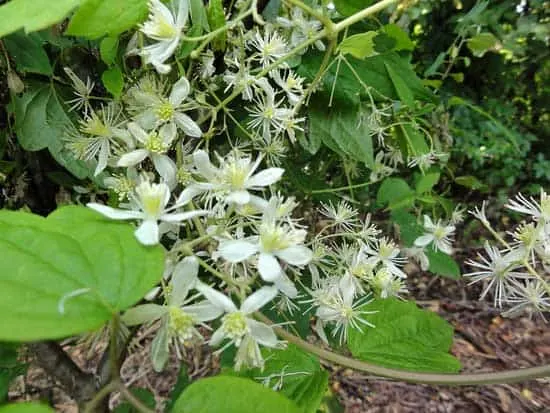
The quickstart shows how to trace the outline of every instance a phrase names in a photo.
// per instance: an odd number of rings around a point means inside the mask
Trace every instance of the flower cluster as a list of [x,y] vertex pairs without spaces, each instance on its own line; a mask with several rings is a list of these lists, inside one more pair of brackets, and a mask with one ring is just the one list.
[[492,292],[494,305],[500,308],[507,307],[504,315],[513,316],[523,313],[542,315],[550,309],[550,198],[545,191],[541,190],[539,199],[527,198],[521,194],[510,200],[505,206],[510,210],[528,217],[528,221],[521,222],[514,231],[508,232],[510,242],[503,238],[493,229],[486,215],[485,204],[471,212],[495,237],[500,244],[500,247],[487,242],[484,247],[484,254],[479,254],[479,261],[470,260],[466,262],[476,270],[463,276],[471,277],[471,283],[483,282],[485,284],[480,299]]
[[[122,318],[126,325],[148,324],[155,333],[151,352],[154,369],[161,371],[171,350],[180,355],[188,347],[206,339],[222,351],[229,346],[237,347],[235,367],[263,367],[262,347],[281,347],[272,326],[259,322],[255,313],[269,306],[288,317],[309,308],[316,319],[315,332],[328,343],[331,336],[345,343],[349,329],[370,328],[368,303],[374,299],[401,298],[407,291],[403,267],[407,260],[401,248],[347,202],[321,204],[319,211],[326,225],[316,231],[309,231],[303,208],[295,199],[278,193],[285,170],[280,167],[288,149],[299,138],[304,126],[303,108],[313,87],[295,72],[289,57],[301,58],[304,43],[324,51],[324,43],[316,38],[323,25],[296,7],[283,7],[279,18],[248,31],[243,22],[246,16],[255,16],[255,1],[236,2],[235,14],[224,29],[224,59],[217,59],[210,34],[193,52],[194,63],[184,69],[178,61],[171,63],[187,42],[190,8],[188,0],[150,1],[150,14],[128,45],[128,53],[140,56],[146,68],[150,64],[155,70],[142,70],[127,77],[120,99],[106,103],[92,96],[93,84],[66,70],[75,88],[74,110],[81,109],[81,119],[66,129],[65,146],[94,170],[94,180],[110,195],[109,206],[94,201],[87,205],[108,218],[136,221],[136,237],[143,245],[161,245],[166,249],[167,269],[160,285],[144,297],[148,301],[127,311]],[[393,116],[391,103],[376,104],[371,95],[371,102],[357,119],[377,136],[380,148],[369,178],[373,183],[392,173],[404,158],[389,137]],[[425,218],[425,234],[415,242],[419,250],[429,246],[450,254],[454,226]],[[423,171],[435,158],[427,155],[416,163]],[[235,124],[240,136],[237,140],[221,122]],[[224,102],[231,98],[243,103],[236,111]]]

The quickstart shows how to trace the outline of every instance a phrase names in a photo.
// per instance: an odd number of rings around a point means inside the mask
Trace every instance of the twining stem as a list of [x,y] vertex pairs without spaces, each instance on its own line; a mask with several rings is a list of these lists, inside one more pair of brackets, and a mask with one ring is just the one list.
[[117,379],[110,382],[98,391],[93,398],[85,407],[83,413],[96,413],[97,409],[101,402],[113,392],[117,390],[120,385],[119,379],[118,381]]
[[[464,374],[452,374],[420,373],[388,368],[372,364],[329,351],[308,342],[292,334],[280,327],[272,327],[277,335],[289,342],[327,361],[356,370],[365,372],[406,382],[437,385],[479,385],[513,383],[550,376],[550,365],[546,365],[529,368],[510,370],[499,372]],[[262,314],[257,313],[256,317],[263,322],[272,325],[274,323]]]

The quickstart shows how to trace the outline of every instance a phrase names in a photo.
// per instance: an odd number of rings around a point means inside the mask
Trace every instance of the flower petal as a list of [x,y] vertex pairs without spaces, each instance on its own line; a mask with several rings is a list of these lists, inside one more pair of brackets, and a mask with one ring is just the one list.
[[173,86],[169,97],[169,101],[171,104],[176,106],[182,103],[182,102],[189,94],[190,90],[190,86],[189,82],[185,76],[182,76]]
[[130,122],[129,124],[128,122],[127,128],[134,137],[137,140],[142,143],[143,143],[147,142],[148,136],[147,132],[143,129],[141,127],[138,123],[134,122]]
[[159,228],[157,222],[152,220],[144,220],[138,228],[134,233],[136,237],[142,244],[147,245],[153,245],[158,244],[159,240]]
[[189,256],[185,258],[175,266],[172,276],[171,284],[172,288],[168,300],[168,305],[181,306],[187,297],[189,291],[194,285],[198,278],[199,266],[198,260],[193,256]]
[[196,150],[193,155],[193,159],[195,167],[200,175],[201,175],[209,181],[215,180],[217,170],[210,161],[208,153],[203,150]]
[[166,214],[162,215],[159,219],[166,222],[179,222],[191,219],[195,217],[207,215],[210,213],[205,210],[196,210],[192,211],[180,213],[174,213]]
[[250,335],[259,343],[265,346],[272,347],[276,347],[278,343],[277,337],[272,328],[265,324],[252,319],[247,319],[247,324],[250,329]]
[[114,219],[122,220],[139,219],[143,217],[142,213],[138,211],[117,209],[106,206],[101,204],[95,203],[88,203],[86,206],[96,211],[109,218]]
[[218,251],[223,258],[228,261],[232,263],[242,262],[250,257],[258,251],[258,246],[247,241],[241,240],[232,240],[230,241],[222,241],[218,247]]
[[146,159],[149,153],[146,149],[139,149],[132,151],[121,156],[121,157],[117,163],[117,166],[122,167],[128,167],[136,165],[140,163],[145,159]]
[[250,202],[250,194],[245,190],[242,190],[238,191],[234,191],[229,194],[226,198],[227,203],[235,203],[239,205],[244,205]]
[[158,154],[153,154],[151,157],[156,170],[166,183],[169,188],[174,188],[177,183],[177,177],[176,179],[177,171],[177,167],[173,160],[166,155]]
[[167,312],[168,307],[155,304],[144,304],[128,309],[121,318],[124,324],[128,326],[132,326],[141,324],[158,319]]
[[246,187],[250,188],[257,187],[264,187],[272,184],[278,181],[281,177],[285,170],[281,168],[268,168],[258,173],[250,178],[246,182]]
[[182,113],[175,113],[174,118],[176,123],[184,132],[186,134],[193,137],[201,137],[203,133],[198,124],[194,121],[188,116]]
[[426,234],[419,237],[414,241],[414,245],[421,247],[423,247],[427,245],[434,240],[434,238],[433,234]]
[[258,310],[274,298],[278,293],[277,288],[272,286],[264,286],[255,292],[245,299],[241,306],[241,311],[246,314],[250,314]]
[[272,254],[264,253],[260,253],[259,257],[258,266],[258,270],[262,279],[269,282],[273,282],[280,277],[283,273],[282,269],[278,261]]
[[203,283],[199,282],[196,286],[196,289],[205,296],[207,300],[215,306],[229,313],[234,312],[238,310],[237,308],[231,299],[220,292],[214,289]]
[[223,309],[210,303],[210,302],[205,300],[196,304],[191,305],[182,307],[182,310],[193,315],[195,319],[199,322],[204,322],[213,320],[219,317],[224,313]]
[[224,331],[221,329],[223,328],[218,328],[213,334],[210,339],[208,343],[212,346],[216,346],[220,344],[223,340],[225,336]]
[[313,256],[312,252],[309,248],[299,245],[291,246],[283,250],[277,251],[276,254],[278,257],[289,264],[293,265],[300,266],[308,264],[311,260]]

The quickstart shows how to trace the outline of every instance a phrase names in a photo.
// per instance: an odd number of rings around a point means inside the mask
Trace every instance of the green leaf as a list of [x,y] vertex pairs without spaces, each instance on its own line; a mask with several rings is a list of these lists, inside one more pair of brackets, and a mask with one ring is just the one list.
[[47,405],[38,403],[15,403],[13,404],[9,404],[5,406],[0,406],[0,413],[55,413],[55,411]]
[[429,152],[429,148],[422,133],[417,130],[410,124],[400,124],[395,129],[396,137],[404,157],[407,158],[411,156],[418,156]]
[[116,62],[117,55],[119,42],[119,38],[116,36],[108,36],[103,39],[100,43],[100,55],[103,62],[109,66],[113,66]]
[[373,149],[371,136],[364,122],[358,122],[357,109],[335,107],[329,108],[323,100],[319,99],[310,104],[309,109],[309,136],[311,141],[320,141],[335,152],[346,155],[369,166],[374,165],[373,156]]
[[434,186],[439,182],[440,176],[440,172],[430,172],[425,174],[420,177],[416,184],[416,194],[422,194],[431,191]]
[[176,401],[183,392],[191,383],[190,378],[188,374],[188,369],[186,364],[182,363],[180,366],[180,371],[179,371],[177,380],[175,385],[170,393],[170,397],[166,405],[165,410],[167,413],[172,412]]
[[374,49],[374,44],[373,39],[379,34],[375,31],[370,31],[358,34],[350,36],[344,39],[340,44],[338,48],[341,53],[345,54],[349,54],[359,59],[363,59],[371,56],[377,54]]
[[25,373],[27,368],[25,364],[20,363],[18,359],[18,345],[14,343],[4,343],[0,342],[0,404],[4,403],[7,399],[9,387],[12,381],[17,377]]
[[[343,105],[358,104],[363,100],[369,100],[364,85],[370,86],[370,92],[375,100],[384,100],[388,98],[396,100],[400,98],[385,66],[390,65],[392,70],[397,73],[410,90],[416,99],[428,102],[434,102],[435,98],[431,92],[425,88],[422,82],[417,76],[408,60],[395,52],[389,52],[368,57],[362,60],[357,59],[349,55],[343,56],[344,61],[332,64],[323,77],[321,84],[326,102],[332,92],[332,103],[339,102]],[[302,57],[302,61],[296,71],[309,81],[313,81],[319,70],[323,57],[322,53],[311,51]]]
[[396,91],[397,95],[401,101],[409,107],[413,108],[415,104],[414,99],[413,93],[406,83],[402,78],[397,71],[393,69],[391,63],[385,62],[384,64],[390,78]]
[[162,277],[164,256],[163,248],[159,246],[150,248],[141,245],[134,236],[134,229],[130,224],[107,220],[97,213],[85,207],[69,206],[58,209],[46,218],[24,212],[0,211],[0,306],[2,313],[2,322],[0,326],[0,340],[21,341],[56,339],[97,329],[115,314],[133,305],[145,295]]
[[334,4],[338,12],[344,16],[349,16],[362,10],[370,6],[376,2],[376,0],[334,0]]
[[303,413],[315,413],[320,405],[328,387],[329,372],[322,369],[318,357],[302,350],[291,343],[286,349],[265,349],[264,353],[265,365],[262,371],[258,368],[243,371],[235,374],[257,380],[261,377],[264,385],[272,388],[276,387],[279,392],[287,397],[303,409]]
[[193,25],[197,25],[200,26],[201,30],[207,32],[211,31],[209,26],[207,13],[203,0],[190,0],[190,12],[191,18]]
[[456,373],[460,368],[460,362],[448,353],[452,344],[453,328],[444,320],[434,313],[420,309],[413,303],[392,299],[376,300],[361,308],[367,311],[378,311],[367,316],[368,321],[374,324],[377,328],[366,328],[362,332],[356,329],[350,329],[348,336],[348,346],[354,357],[388,367],[417,371]]
[[80,0],[58,0],[54,1],[48,0],[12,0],[1,6],[0,7],[0,22],[2,22],[0,29],[0,38],[23,28],[27,33],[43,29],[48,27],[63,20],[69,13],[73,9],[80,3]]
[[124,77],[122,72],[118,66],[114,66],[104,71],[101,78],[104,85],[107,90],[117,99],[119,98],[122,92],[124,85]]
[[15,127],[17,138],[21,146],[28,151],[36,151],[48,148],[53,157],[76,177],[82,179],[90,176],[94,173],[84,162],[75,160],[73,156],[65,149],[62,139],[70,120],[61,103],[55,88],[48,84],[32,84],[23,95],[14,97]]
[[488,51],[494,51],[499,49],[500,43],[498,39],[491,33],[487,32],[483,33],[480,33],[475,36],[467,40],[467,45],[471,52],[477,57],[481,57]]
[[469,175],[467,176],[462,176],[456,177],[454,181],[459,185],[476,190],[485,190],[487,189],[487,185],[482,182],[477,178],[474,176]]
[[303,413],[301,409],[294,403],[282,395],[251,380],[237,377],[219,376],[199,380],[188,387],[178,399],[172,411],[176,413],[256,413],[260,412],[293,413]]
[[[147,389],[143,388],[129,388],[130,392],[147,407],[154,411],[156,403],[155,402],[155,397],[153,393]],[[113,413],[139,413],[143,411],[136,408],[129,402],[124,402],[117,406],[113,411]]]
[[[209,24],[212,31],[224,26],[226,22],[223,4],[222,0],[210,0],[208,7],[207,14]],[[212,41],[212,45],[213,49],[221,51],[225,49],[226,37],[226,31],[216,36]]]
[[405,247],[410,247],[414,245],[414,241],[420,236],[424,233],[423,226],[418,223],[416,217],[410,213],[402,210],[391,211],[391,220],[399,226],[399,232],[401,240]]
[[435,251],[428,247],[425,252],[429,260],[429,271],[437,275],[442,276],[453,279],[459,279],[461,275],[460,268],[456,261],[448,255],[440,251]]
[[269,0],[266,6],[262,12],[262,16],[266,21],[273,22],[275,21],[279,14],[280,9],[282,4],[282,0]]
[[92,39],[98,38],[104,35],[114,36],[132,28],[147,18],[148,8],[148,0],[86,0],[71,19],[67,29],[66,34],[76,36],[80,36]]
[[398,51],[402,50],[406,50],[410,51],[414,50],[414,44],[411,40],[408,35],[401,27],[394,23],[385,25],[382,29],[383,32],[394,39],[395,39],[396,43],[393,49]]
[[[381,206],[384,205],[389,204],[390,209],[393,209],[393,206],[405,200],[409,200],[414,196],[414,192],[405,181],[399,178],[385,178],[378,190],[376,201],[377,205]],[[413,197],[411,201],[415,201]],[[410,202],[406,202],[407,205]]]
[[50,64],[48,56],[44,50],[42,43],[41,37],[35,34],[26,35],[22,33],[15,33],[2,40],[7,49],[9,54],[14,59],[18,71],[25,73],[35,73],[45,75],[52,75],[52,68]]

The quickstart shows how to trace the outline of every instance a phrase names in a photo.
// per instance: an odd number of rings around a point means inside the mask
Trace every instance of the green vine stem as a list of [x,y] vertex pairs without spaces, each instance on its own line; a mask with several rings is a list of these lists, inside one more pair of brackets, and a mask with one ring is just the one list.
[[[319,346],[309,343],[280,327],[273,327],[277,335],[289,342],[327,361],[356,370],[402,381],[414,383],[438,385],[450,385],[455,386],[515,383],[537,378],[550,377],[550,365],[546,365],[535,367],[502,371],[502,372],[451,374],[421,373],[383,367],[358,360],[320,348]],[[273,325],[273,322],[262,314],[256,314],[258,319],[267,324]]]

